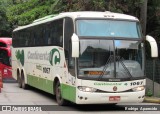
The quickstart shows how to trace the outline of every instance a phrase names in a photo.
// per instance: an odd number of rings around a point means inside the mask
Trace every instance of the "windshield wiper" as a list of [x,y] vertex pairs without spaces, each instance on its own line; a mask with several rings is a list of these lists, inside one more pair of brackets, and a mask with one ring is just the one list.
[[110,62],[111,63],[113,60],[114,62],[114,55],[110,55],[110,56],[107,61],[103,69],[101,74],[99,75],[98,80],[101,80],[104,75],[107,68]]
[[[101,80],[104,75],[107,68],[109,64],[110,63],[114,61],[114,56],[112,55],[111,54],[105,65],[102,71],[102,72],[98,78],[98,80]],[[116,56],[116,60],[118,60],[121,64],[125,70],[127,74],[131,77],[133,77],[125,65],[123,61],[123,57],[121,60],[120,57],[121,56]],[[115,75],[116,75],[116,74],[115,73]]]
[[133,77],[125,65],[123,61],[125,59],[122,59],[124,58],[120,59],[120,56],[116,56],[116,59],[121,63],[123,67],[126,71],[129,76],[132,77]]

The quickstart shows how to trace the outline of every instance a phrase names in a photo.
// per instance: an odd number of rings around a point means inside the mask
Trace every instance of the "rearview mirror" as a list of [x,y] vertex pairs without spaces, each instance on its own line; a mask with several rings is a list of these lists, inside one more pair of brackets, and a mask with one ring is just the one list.
[[72,46],[72,57],[79,57],[79,38],[78,37],[74,32],[71,38]]
[[146,39],[149,43],[151,47],[151,57],[158,57],[158,47],[155,39],[151,36],[147,35],[146,38]]

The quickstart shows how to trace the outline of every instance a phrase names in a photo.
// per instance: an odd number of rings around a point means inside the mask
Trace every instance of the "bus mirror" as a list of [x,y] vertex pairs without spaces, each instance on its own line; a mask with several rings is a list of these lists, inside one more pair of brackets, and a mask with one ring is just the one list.
[[146,39],[149,43],[151,47],[151,57],[158,57],[158,47],[155,39],[151,36],[147,35],[146,38]]
[[78,37],[74,32],[71,38],[72,46],[72,57],[79,57],[79,38]]

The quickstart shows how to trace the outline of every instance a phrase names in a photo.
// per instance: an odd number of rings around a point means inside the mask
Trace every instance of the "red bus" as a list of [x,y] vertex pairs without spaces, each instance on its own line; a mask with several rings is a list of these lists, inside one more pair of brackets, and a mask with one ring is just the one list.
[[12,74],[11,63],[11,52],[12,38],[10,38],[0,37],[0,72],[2,76],[3,81],[4,80],[7,79],[12,78]]

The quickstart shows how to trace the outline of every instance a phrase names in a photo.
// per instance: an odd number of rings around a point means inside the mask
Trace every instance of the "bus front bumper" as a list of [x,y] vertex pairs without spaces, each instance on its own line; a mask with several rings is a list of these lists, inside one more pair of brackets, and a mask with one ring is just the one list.
[[85,92],[77,90],[76,101],[77,104],[102,104],[117,103],[123,103],[138,102],[143,102],[145,94],[145,90],[136,92],[132,92],[116,93],[103,93],[89,92]]

